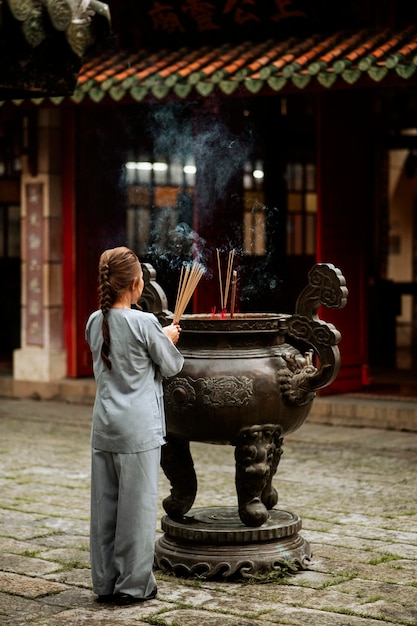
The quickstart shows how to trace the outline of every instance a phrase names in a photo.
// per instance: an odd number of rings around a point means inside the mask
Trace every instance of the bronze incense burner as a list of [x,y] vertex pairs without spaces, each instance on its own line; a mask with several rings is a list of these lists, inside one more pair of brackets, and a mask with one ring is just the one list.
[[[319,307],[339,308],[345,306],[348,292],[341,272],[333,264],[316,264],[309,273],[309,283],[300,294],[294,314],[238,314],[232,318],[216,319],[204,314],[184,315],[181,319],[182,334],[178,346],[185,358],[183,371],[166,382],[165,397],[168,437],[162,455],[162,467],[171,484],[171,493],[162,503],[167,514],[161,522],[165,535],[157,542],[156,563],[160,568],[187,575],[197,572],[212,577],[220,574],[223,578],[272,569],[292,560],[296,567],[305,567],[311,556],[308,543],[298,535],[302,520],[288,512],[277,510],[278,494],[272,482],[280,461],[284,436],[299,428],[308,416],[317,390],[330,384],[338,373],[340,362],[339,349],[340,333],[331,325],[320,320],[317,315]],[[237,508],[214,507],[191,510],[197,491],[197,480],[190,449],[190,441],[234,446]]]

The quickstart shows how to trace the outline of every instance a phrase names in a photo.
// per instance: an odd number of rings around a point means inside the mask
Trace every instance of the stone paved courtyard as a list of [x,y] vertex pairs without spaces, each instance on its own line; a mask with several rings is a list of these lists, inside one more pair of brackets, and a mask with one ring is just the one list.
[[[306,423],[285,441],[284,452],[274,483],[280,494],[279,508],[297,513],[303,520],[302,536],[310,543],[313,553],[311,568],[281,580],[250,582],[215,582],[197,578],[184,580],[156,571],[159,592],[156,600],[126,608],[105,607],[96,603],[91,588],[88,551],[90,450],[89,441],[91,406],[52,401],[0,398],[0,547],[0,624],[18,626],[97,625],[216,626],[381,626],[385,624],[417,625],[417,433]],[[194,507],[235,505],[233,448],[226,446],[191,444],[200,486]],[[169,483],[160,471],[160,503],[169,492]],[[161,504],[156,537],[160,535],[160,519],[164,513]]]

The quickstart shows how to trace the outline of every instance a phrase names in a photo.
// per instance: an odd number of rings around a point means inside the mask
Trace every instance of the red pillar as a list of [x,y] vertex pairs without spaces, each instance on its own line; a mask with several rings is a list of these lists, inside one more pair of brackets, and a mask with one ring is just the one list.
[[371,97],[365,93],[353,92],[329,92],[318,96],[318,175],[319,209],[317,231],[317,261],[334,263],[341,270],[346,279],[349,292],[348,303],[344,309],[335,311],[326,309],[321,312],[322,318],[333,323],[341,331],[342,339],[339,345],[341,356],[341,370],[335,382],[328,388],[328,392],[347,392],[361,389],[367,371],[368,355],[368,284],[370,252],[372,243],[371,230],[373,210],[373,179]]
[[67,352],[67,377],[77,377],[76,350],[76,238],[75,215],[75,130],[74,109],[63,111],[62,138],[63,153],[62,182],[63,224],[63,253],[64,305],[64,339]]

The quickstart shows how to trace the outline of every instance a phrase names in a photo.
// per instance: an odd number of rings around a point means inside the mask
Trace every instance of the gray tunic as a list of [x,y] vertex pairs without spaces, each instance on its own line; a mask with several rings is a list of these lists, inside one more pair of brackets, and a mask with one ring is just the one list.
[[93,412],[93,420],[91,442],[93,448],[111,452],[124,453],[133,453],[148,450],[163,445],[166,432],[164,411],[162,378],[173,376],[181,370],[184,362],[183,356],[163,332],[160,324],[153,314],[131,309],[111,309],[108,315],[110,334],[110,357],[113,367],[109,371],[101,359],[102,333],[102,311],[96,311],[89,318],[86,328],[86,339],[92,351],[94,375],[97,383],[97,392]]

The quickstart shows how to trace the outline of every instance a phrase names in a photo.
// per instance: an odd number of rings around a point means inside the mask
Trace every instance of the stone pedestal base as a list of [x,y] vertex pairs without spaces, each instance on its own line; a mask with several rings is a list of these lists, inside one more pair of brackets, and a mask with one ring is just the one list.
[[180,522],[173,521],[167,516],[162,517],[162,528],[164,535],[156,542],[155,565],[160,569],[183,577],[198,576],[221,579],[250,578],[285,569],[293,571],[307,569],[312,555],[308,542],[297,533],[301,528],[301,519],[296,515],[287,511],[272,509],[268,520],[259,528],[246,527],[240,520],[237,509],[230,507],[208,507],[192,509]]
[[21,349],[15,350],[13,354],[13,379],[20,381],[29,381],[48,382],[62,380],[66,375],[66,352],[63,350],[48,350],[36,347],[27,347]]

